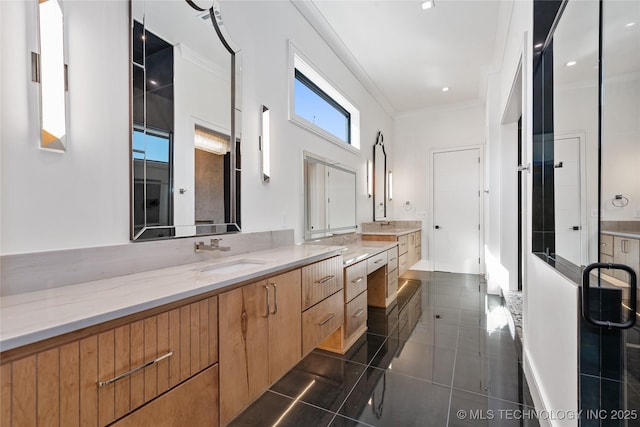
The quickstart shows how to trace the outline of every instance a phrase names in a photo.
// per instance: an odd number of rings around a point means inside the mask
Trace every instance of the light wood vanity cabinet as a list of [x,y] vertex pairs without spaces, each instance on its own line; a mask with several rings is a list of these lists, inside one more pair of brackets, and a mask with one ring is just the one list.
[[[161,396],[166,411],[197,412],[199,403],[188,399],[181,390],[206,387],[209,392],[206,403],[217,416],[217,381],[211,378],[217,376],[218,346],[218,330],[217,297],[213,296],[130,322],[125,318],[117,322],[118,326],[101,329],[101,325],[94,327],[99,331],[75,340],[61,337],[61,345],[55,345],[56,338],[47,348],[25,356],[3,361],[0,374],[1,390],[0,425],[25,426],[43,425],[67,427],[78,426],[104,426],[121,418],[118,425],[127,425],[129,417],[140,418],[136,414],[149,412],[146,404]],[[194,381],[193,385],[186,386],[206,369],[212,370],[205,378]],[[178,425],[168,418],[152,425]],[[215,425],[208,422],[209,418],[200,423],[195,422],[188,425]]]
[[301,269],[293,271],[219,294],[219,304],[220,340],[222,344],[220,348],[220,423],[224,426],[252,401],[298,362],[302,358],[301,323]]
[[[606,234],[601,234],[600,258],[600,262],[609,263],[614,263],[627,265],[636,271],[636,275],[640,273],[640,239],[618,236],[614,236]],[[613,270],[610,274],[615,278],[624,282],[628,282],[628,274],[621,270]]]
[[418,231],[397,236],[396,235],[382,234],[378,235],[372,234],[363,234],[363,240],[380,241],[398,241],[398,263],[397,267],[398,271],[398,276],[400,276],[410,269],[410,267],[420,260],[422,255],[421,246],[422,233],[419,229]]

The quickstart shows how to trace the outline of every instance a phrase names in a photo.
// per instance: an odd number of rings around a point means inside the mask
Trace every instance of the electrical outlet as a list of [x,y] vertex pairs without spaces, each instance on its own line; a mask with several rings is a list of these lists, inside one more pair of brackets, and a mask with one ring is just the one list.
[[640,218],[640,210],[636,210],[635,215],[635,217]]
[[416,218],[419,219],[426,219],[426,211],[417,211],[416,214]]
[[598,209],[591,209],[591,217],[594,218],[598,218],[599,214]]

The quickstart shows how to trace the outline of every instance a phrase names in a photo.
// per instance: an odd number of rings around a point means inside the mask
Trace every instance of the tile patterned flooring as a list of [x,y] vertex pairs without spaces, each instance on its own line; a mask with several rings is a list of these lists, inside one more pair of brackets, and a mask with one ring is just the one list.
[[343,355],[317,350],[312,352],[233,421],[231,426],[466,426],[537,426],[539,422],[532,418],[533,406],[514,337],[508,326],[510,316],[499,297],[486,294],[486,285],[479,276],[419,271],[409,271],[398,282],[402,287],[396,303],[386,309],[369,308],[368,331],[347,354]]

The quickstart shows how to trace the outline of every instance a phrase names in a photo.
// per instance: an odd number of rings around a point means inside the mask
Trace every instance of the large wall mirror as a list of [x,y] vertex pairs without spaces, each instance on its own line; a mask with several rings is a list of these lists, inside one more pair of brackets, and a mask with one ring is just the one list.
[[240,104],[239,51],[231,42],[225,30],[217,2],[194,1],[174,0],[167,1],[131,0],[132,79],[131,210],[131,234],[133,240],[167,238],[240,231]]
[[373,147],[373,221],[387,220],[387,160],[386,151],[384,145],[384,138],[382,132],[379,131],[376,138],[376,141]]
[[305,229],[305,238],[310,239],[329,236],[339,232],[355,231],[357,227],[356,216],[356,172],[347,166],[311,153],[304,152]]

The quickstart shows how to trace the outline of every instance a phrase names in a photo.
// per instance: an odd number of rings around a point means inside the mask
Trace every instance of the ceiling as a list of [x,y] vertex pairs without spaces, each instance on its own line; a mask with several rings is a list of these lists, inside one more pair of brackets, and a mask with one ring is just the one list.
[[[510,3],[498,0],[435,0],[435,8],[422,11],[421,0],[311,0],[307,2],[293,2],[333,48],[350,67],[360,70],[355,74],[368,80],[365,84],[390,112],[394,113],[483,100],[487,72],[495,67],[494,55],[499,24],[500,4]],[[443,87],[450,89],[443,93]]]

